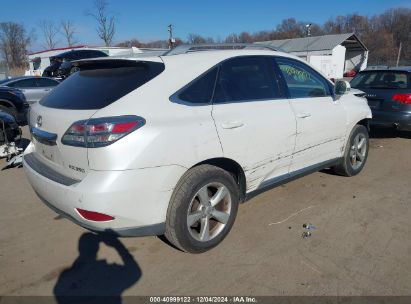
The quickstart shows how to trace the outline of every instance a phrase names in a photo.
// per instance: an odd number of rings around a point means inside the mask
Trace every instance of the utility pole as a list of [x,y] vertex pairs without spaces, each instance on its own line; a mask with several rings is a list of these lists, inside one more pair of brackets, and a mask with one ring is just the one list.
[[312,24],[311,23],[306,25],[307,32],[307,36],[310,37],[311,35],[311,28]]
[[312,24],[311,23],[306,25],[307,33],[306,32],[307,36],[306,52],[306,61],[309,62],[308,49],[309,45],[309,41],[311,34],[311,28]]
[[172,49],[175,43],[175,39],[173,37],[173,26],[171,23],[169,26],[168,24],[169,40],[169,49]]
[[396,65],[398,68],[400,59],[402,48],[402,42],[400,42],[399,46],[397,60]]

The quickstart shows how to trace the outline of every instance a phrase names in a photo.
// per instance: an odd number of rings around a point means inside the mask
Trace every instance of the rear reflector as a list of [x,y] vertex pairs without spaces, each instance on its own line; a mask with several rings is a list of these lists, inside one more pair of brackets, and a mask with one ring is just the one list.
[[79,208],[76,208],[76,209],[80,215],[84,218],[88,220],[100,222],[106,221],[110,221],[115,219],[114,217],[104,214],[96,212],[84,210]]
[[395,101],[399,102],[403,104],[411,104],[411,93],[401,93],[399,94],[395,94],[392,98],[393,101]]

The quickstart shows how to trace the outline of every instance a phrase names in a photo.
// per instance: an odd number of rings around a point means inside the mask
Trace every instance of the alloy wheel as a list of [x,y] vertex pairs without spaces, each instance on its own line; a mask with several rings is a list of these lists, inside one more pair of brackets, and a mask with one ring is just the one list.
[[190,203],[187,214],[187,226],[191,236],[198,241],[202,242],[206,242],[214,238],[220,234],[229,221],[232,207],[231,196],[227,187],[220,183],[216,182],[214,183],[210,183],[204,186],[195,194]]

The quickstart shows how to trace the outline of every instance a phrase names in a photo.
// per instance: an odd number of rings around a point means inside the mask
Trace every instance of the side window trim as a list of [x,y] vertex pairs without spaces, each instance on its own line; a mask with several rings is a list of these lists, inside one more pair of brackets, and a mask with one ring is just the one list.
[[282,85],[284,86],[287,91],[288,98],[292,98],[289,91],[288,86],[283,76],[282,77],[282,72],[279,66],[278,60],[282,60],[289,61],[293,63],[296,63],[296,66],[301,65],[316,76],[321,79],[321,80],[328,90],[329,95],[323,96],[325,97],[329,96],[335,99],[334,90],[333,85],[322,75],[316,71],[307,64],[291,58],[280,56],[273,56],[274,59],[276,63],[280,77],[282,81]]
[[[182,87],[169,97],[169,101],[179,104],[193,106],[204,106],[211,105],[214,95],[216,84],[218,77],[221,63],[218,63],[207,70]],[[187,101],[180,99],[179,96],[183,91],[200,79],[208,73],[212,71],[214,70],[212,69],[217,69],[217,71],[216,76],[214,80],[214,84],[212,90],[212,94],[209,102],[205,103],[199,103]]]

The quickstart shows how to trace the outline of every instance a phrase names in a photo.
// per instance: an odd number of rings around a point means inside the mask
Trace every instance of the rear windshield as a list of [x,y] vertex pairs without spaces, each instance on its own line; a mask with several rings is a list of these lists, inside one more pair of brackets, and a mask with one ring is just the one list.
[[376,71],[374,72],[365,72],[361,73],[354,78],[351,82],[351,87],[361,89],[361,88],[380,89],[401,89],[409,87],[409,78],[408,73],[404,72],[386,71]]
[[136,62],[133,66],[111,67],[97,68],[82,70],[72,75],[55,88],[54,90],[40,101],[41,105],[52,108],[65,109],[75,109],[80,110],[99,109],[104,108],[159,75],[164,69],[164,64],[155,62]]

